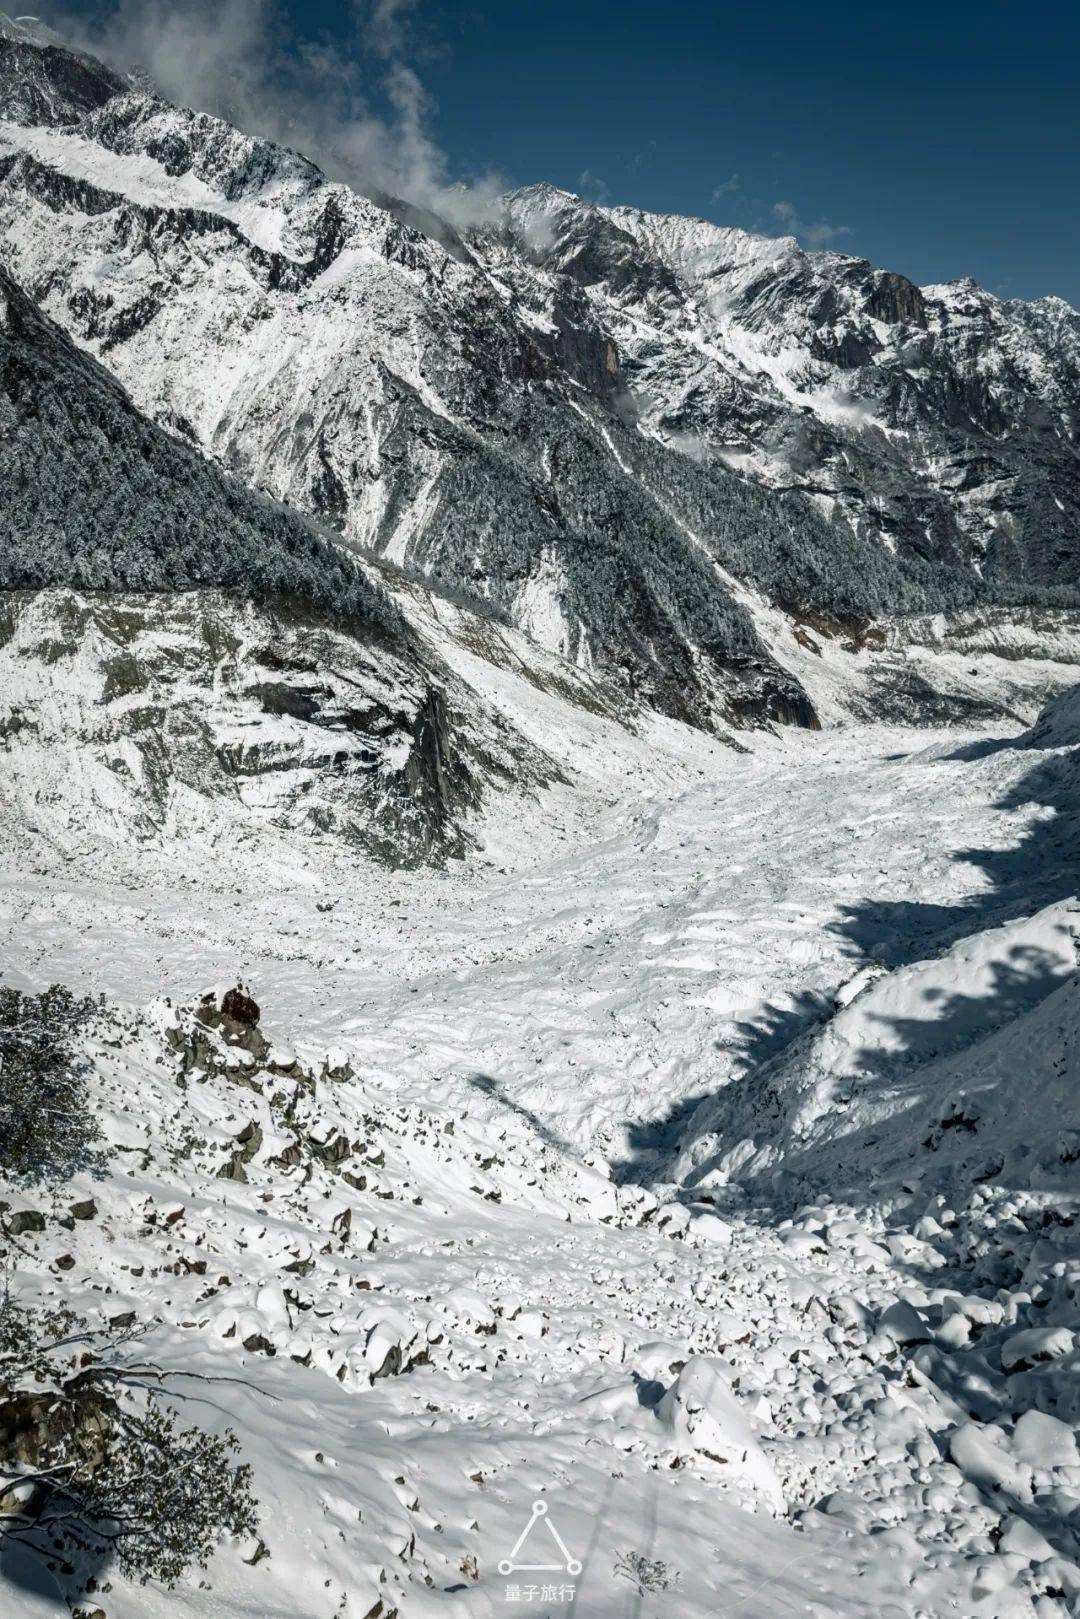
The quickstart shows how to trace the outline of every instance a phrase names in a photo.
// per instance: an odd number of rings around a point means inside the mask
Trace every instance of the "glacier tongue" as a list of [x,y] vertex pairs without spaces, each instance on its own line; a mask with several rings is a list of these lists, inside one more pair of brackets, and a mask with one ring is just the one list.
[[[98,1317],[152,1322],[147,1347],[165,1369],[240,1379],[200,1419],[235,1426],[257,1477],[261,1542],[224,1543],[205,1577],[168,1594],[109,1575],[108,1619],[229,1611],[307,1615],[432,1612],[457,1596],[478,1612],[510,1600],[543,1614],[545,1584],[614,1619],[636,1578],[692,1616],[734,1600],[754,1619],[788,1608],[850,1618],[883,1611],[1063,1619],[1080,1580],[1075,1532],[1076,1123],[1071,1112],[1075,1011],[1076,746],[1040,730],[973,737],[889,729],[759,739],[749,755],[659,719],[640,736],[553,691],[537,694],[553,754],[582,770],[576,790],[550,788],[541,820],[489,812],[487,855],[438,874],[362,867],[334,841],[188,816],[166,843],[118,844],[103,867],[101,831],[45,838],[58,813],[42,794],[39,831],[4,888],[7,980],[31,990],[56,979],[105,991],[112,1009],[85,1049],[112,1156],[104,1178],[6,1195],[11,1209],[45,1212],[44,1229],[21,1237],[20,1286]],[[579,1569],[503,1573],[539,1499]],[[221,994],[241,977],[263,1009],[254,1035],[220,1017]],[[525,702],[507,669],[479,660],[502,704]],[[95,1216],[63,1224],[66,1205],[89,1200]],[[23,807],[0,800],[4,838]]]

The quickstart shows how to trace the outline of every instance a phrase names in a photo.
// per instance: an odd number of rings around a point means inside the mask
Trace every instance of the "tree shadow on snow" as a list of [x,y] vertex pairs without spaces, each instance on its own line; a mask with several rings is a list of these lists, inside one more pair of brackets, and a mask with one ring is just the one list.
[[717,1041],[717,1045],[734,1054],[738,1068],[745,1073],[763,1065],[782,1052],[809,1027],[826,1021],[835,1009],[832,996],[809,990],[788,997],[784,1005],[768,1004],[755,1016],[736,1023],[736,1037]]
[[[784,1005],[766,1005],[757,1016],[736,1022],[734,1035],[716,1042],[717,1049],[724,1049],[733,1060],[737,1075],[742,1077],[764,1067],[793,1043],[804,1031],[827,1020],[833,1010],[833,999],[812,990],[789,997]],[[672,1159],[680,1149],[686,1131],[699,1105],[708,1099],[708,1091],[699,1091],[676,1102],[663,1116],[630,1123],[627,1128],[627,1156],[611,1160],[610,1167],[615,1182],[651,1186],[670,1179]]]
[[511,1096],[500,1081],[487,1074],[477,1072],[467,1076],[467,1081],[473,1089],[495,1100],[527,1123],[540,1139],[550,1146],[564,1153],[573,1153],[569,1143],[559,1136],[534,1112]]
[[[1040,806],[1045,814],[1026,826],[1020,839],[1008,848],[958,849],[952,858],[985,874],[984,889],[952,905],[869,899],[849,906],[834,929],[850,947],[853,970],[873,961],[889,969],[936,957],[964,938],[1027,916],[1080,892],[1080,747],[1040,758],[994,804],[1004,812]],[[992,972],[986,994],[974,996],[937,991],[927,995],[920,1014],[889,1019],[889,1037],[863,1055],[859,1094],[877,1085],[906,1100],[887,1126],[889,1135],[910,1135],[912,1148],[921,1147],[938,1103],[947,1100],[930,1094],[929,1064],[952,1050],[958,1052],[1035,1005],[1066,981],[1054,957],[1039,949],[1017,946]],[[761,1018],[740,1027],[736,1055],[741,1073],[715,1097],[717,1109],[682,1102],[666,1116],[631,1134],[631,1154],[615,1168],[619,1179],[652,1184],[672,1177],[674,1157],[693,1148],[695,1135],[714,1134],[727,1090],[760,1108],[760,1140],[782,1143],[783,1083],[773,1092],[771,1082],[811,1025],[827,1023],[836,1008],[808,994],[793,1006],[767,1008]],[[870,1161],[881,1152],[883,1128],[854,1131],[842,1139],[842,1159],[853,1164]],[[815,1151],[785,1152],[783,1181],[798,1182],[814,1172]],[[858,1204],[870,1200],[870,1189],[854,1170],[845,1194]],[[778,1190],[777,1176],[741,1182],[751,1194]],[[705,1177],[715,1155],[697,1165],[688,1192]],[[986,753],[1028,744],[995,741]],[[846,1106],[841,1089],[835,1106]]]
[[708,1092],[699,1092],[675,1103],[663,1117],[633,1122],[627,1126],[627,1155],[621,1159],[613,1159],[610,1164],[613,1180],[619,1184],[626,1183],[649,1186],[668,1177],[671,1159],[678,1150],[679,1143],[698,1105],[707,1099]]
[[[37,1614],[53,1608],[62,1615],[70,1614],[72,1594],[77,1591],[84,1592],[92,1576],[98,1581],[112,1562],[111,1554],[91,1555],[84,1552],[78,1558],[78,1575],[54,1572],[50,1565],[61,1561],[43,1536],[40,1545],[26,1544],[5,1537],[0,1540],[0,1612],[9,1612],[5,1597],[12,1592],[10,1613],[31,1612]],[[86,1599],[87,1612],[97,1605]]]
[[932,957],[974,933],[1010,922],[1076,893],[1080,883],[1080,750],[1039,760],[993,806],[1007,812],[1039,805],[1046,813],[1028,826],[1019,842],[1008,848],[958,849],[952,859],[982,871],[990,886],[954,904],[867,900],[850,907],[836,931],[853,946],[857,956],[892,968]]
[[[1075,971],[1062,970],[1061,957],[1041,948],[1020,945],[992,967],[987,993],[979,995],[932,990],[924,995],[925,1016],[880,1018],[887,1045],[865,1047],[854,1054],[857,1077],[838,1083],[832,1101],[834,1116],[829,1142],[801,1147],[785,1140],[781,1120],[761,1132],[784,1149],[780,1178],[771,1170],[742,1179],[741,1186],[752,1198],[774,1203],[781,1188],[794,1204],[827,1182],[832,1200],[864,1208],[876,1200],[870,1169],[876,1165],[894,1183],[907,1167],[928,1168],[936,1161],[963,1162],[966,1180],[995,1180],[1004,1162],[993,1137],[981,1135],[978,1083],[965,1086],[966,1105],[958,1105],[955,1087],[942,1077],[939,1062],[969,1050],[1075,978]],[[888,1105],[890,1114],[876,1123],[844,1130],[841,1117],[855,1101],[863,1106]],[[767,1070],[752,1077],[763,1098],[768,1098],[770,1075]],[[688,1190],[707,1175],[712,1160],[706,1159],[686,1183]]]

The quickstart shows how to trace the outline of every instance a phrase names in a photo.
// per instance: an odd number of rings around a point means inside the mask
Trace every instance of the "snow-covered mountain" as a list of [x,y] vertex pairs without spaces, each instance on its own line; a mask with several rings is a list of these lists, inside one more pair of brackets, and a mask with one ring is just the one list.
[[327,522],[370,553],[492,604],[537,641],[663,712],[699,724],[816,720],[768,609],[785,617],[786,643],[808,621],[860,631],[872,619],[993,602],[1076,605],[1078,317],[1062,303],[1004,304],[968,285],[922,290],[862,262],[689,221],[596,207],[544,186],[511,195],[498,222],[464,237],[428,214],[327,181],[308,160],[205,115],[169,105],[139,84],[42,40],[37,28],[7,24],[0,45],[0,248],[22,287],[122,381],[141,410],[245,481]]
[[508,198],[508,268],[521,292],[550,309],[549,279],[579,286],[614,346],[635,416],[646,431],[699,457],[719,460],[774,488],[802,490],[827,513],[841,512],[871,549],[884,547],[977,573],[1005,597],[1041,586],[1073,591],[1077,570],[1076,534],[1080,503],[1080,315],[1059,298],[1002,302],[969,279],[925,288],[859,259],[831,252],[805,252],[792,237],[774,240],[679,217],[599,207],[541,184]]
[[127,839],[174,836],[178,819],[223,799],[238,828],[252,816],[336,833],[396,865],[460,854],[470,841],[465,822],[494,787],[519,793],[558,778],[560,768],[483,703],[407,620],[381,580],[305,517],[252,493],[141,415],[114,379],[45,318],[0,269],[0,585],[4,590],[4,736],[13,792],[41,805],[36,835],[51,801],[66,829]]

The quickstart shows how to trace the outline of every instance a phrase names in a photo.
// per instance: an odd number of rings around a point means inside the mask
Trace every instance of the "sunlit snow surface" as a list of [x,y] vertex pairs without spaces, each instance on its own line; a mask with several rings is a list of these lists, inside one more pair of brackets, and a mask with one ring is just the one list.
[[[37,815],[34,856],[8,865],[3,896],[6,981],[102,990],[122,1020],[92,1057],[115,1151],[108,1181],[66,1190],[96,1197],[98,1219],[38,1237],[33,1285],[106,1319],[136,1309],[163,1364],[244,1379],[191,1389],[187,1409],[203,1423],[233,1423],[255,1471],[269,1558],[249,1566],[253,1545],[223,1545],[206,1576],[169,1593],[112,1583],[109,1619],[427,1614],[732,1615],[1069,1615],[1077,1587],[1077,1261],[1072,1229],[1077,1034],[1075,828],[1077,737],[1067,700],[1029,736],[850,728],[822,734],[744,735],[745,754],[662,721],[638,734],[537,692],[530,700],[535,735],[573,771],[573,785],[487,812],[483,852],[443,873],[390,874],[324,840],[209,815],[165,847],[105,844],[86,799],[2,802],[7,833]],[[321,1078],[300,1111],[309,1142],[348,1141],[352,1158],[284,1168],[278,1077],[179,1079],[168,1030],[205,989],[250,984],[280,1063],[351,1064],[355,1079]],[[500,1574],[539,1499],[581,1570]],[[263,1132],[243,1183],[217,1176],[250,1122]],[[615,1567],[628,1551],[665,1566],[644,1595]],[[489,669],[490,696],[514,717],[523,686]],[[14,1585],[3,1612],[42,1616],[56,1607]],[[1016,1335],[1035,1331],[1048,1350],[1025,1362]]]

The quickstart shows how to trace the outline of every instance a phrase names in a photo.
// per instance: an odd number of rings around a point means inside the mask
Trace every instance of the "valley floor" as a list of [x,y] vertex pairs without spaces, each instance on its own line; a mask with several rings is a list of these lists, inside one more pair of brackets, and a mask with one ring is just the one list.
[[[1027,1221],[1029,1185],[998,1188],[1020,1228],[1024,1282],[973,1280],[967,1213],[868,1195],[877,1165],[869,1135],[863,1197],[779,1175],[740,1185],[737,1152],[723,1173],[695,1183],[694,1106],[742,1084],[819,1029],[863,986],[986,936],[1043,955],[1012,984],[1008,1017],[1029,1016],[1066,982],[1077,874],[1059,776],[1009,737],[882,728],[752,738],[742,753],[656,725],[581,794],[551,790],[532,825],[491,824],[485,852],[443,874],[383,872],[325,841],[201,822],[169,850],[102,848],[98,829],[47,806],[34,859],[7,869],[2,896],[4,981],[32,991],[59,980],[122,1007],[122,1032],[94,1052],[117,1159],[96,1196],[98,1220],[36,1238],[34,1286],[93,1310],[151,1313],[161,1363],[244,1378],[200,1399],[200,1421],[231,1420],[254,1467],[270,1558],[249,1567],[250,1547],[224,1547],[205,1575],[169,1593],[112,1583],[108,1619],[512,1613],[653,1616],[1064,1615],[1080,1612],[1077,1353],[1025,1400],[1052,1428],[1022,1431],[1005,1367],[954,1366],[980,1309],[946,1302],[979,1295],[990,1327],[1023,1327],[1049,1222]],[[248,983],[285,1072],[293,1057],[356,1076],[319,1082],[328,1129],[366,1140],[375,1183],[344,1185],[322,1158],[300,1173],[274,1164],[274,1081],[253,1092],[220,1074],[178,1088],[168,1032],[204,990]],[[989,988],[958,1023],[940,997],[913,989],[890,1034],[892,1059],[923,1063],[973,1046],[1005,1017]],[[499,1573],[541,1495],[580,1572]],[[241,1181],[221,1177],[222,1155],[250,1114],[264,1139]],[[4,1613],[55,1613],[24,1570],[12,1569]],[[207,1293],[165,1266],[198,1248],[225,1280]],[[923,1323],[913,1338],[882,1313],[906,1297]],[[708,1380],[721,1363],[739,1399],[737,1416]],[[988,1388],[981,1412],[960,1389],[977,1372]],[[300,1283],[282,1273],[300,1255],[313,1266]],[[353,1244],[329,1240],[349,1208]],[[182,1210],[165,1231],[146,1208]],[[61,1249],[77,1260],[64,1278],[52,1266]],[[591,744],[585,730],[572,739],[579,767]]]
[[744,1072],[830,1006],[833,994],[871,960],[888,967],[935,953],[953,937],[1072,892],[1076,868],[1048,848],[1055,805],[1043,803],[1031,755],[958,733],[877,729],[756,739],[746,754],[704,745],[657,783],[641,746],[638,777],[614,792],[607,781],[581,809],[568,795],[538,836],[529,825],[496,833],[499,864],[451,862],[448,873],[391,873],[346,857],[328,840],[196,834],[168,852],[101,850],[93,830],[67,829],[39,869],[10,874],[3,894],[10,981],[28,986],[56,981],[140,1003],[162,993],[184,998],[207,985],[243,977],[253,985],[282,1039],[314,1052],[338,1045],[406,1093],[486,1074],[577,1149],[592,1146],[620,1159],[661,1115]]

